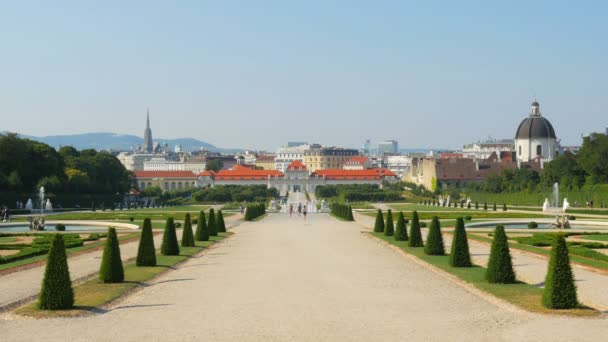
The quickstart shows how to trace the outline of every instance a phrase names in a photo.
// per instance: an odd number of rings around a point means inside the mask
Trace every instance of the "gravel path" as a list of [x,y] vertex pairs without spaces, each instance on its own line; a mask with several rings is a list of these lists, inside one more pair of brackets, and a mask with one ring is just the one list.
[[38,338],[43,331],[45,341],[139,341],[191,341],[198,340],[221,341],[463,341],[601,340],[608,330],[608,321],[603,319],[579,319],[541,316],[510,311],[486,301],[360,232],[361,226],[335,220],[324,214],[310,215],[306,222],[301,218],[290,219],[284,214],[271,214],[262,221],[242,224],[233,230],[238,234],[157,279],[156,283],[133,295],[103,315],[76,319],[26,320],[0,320],[0,329],[3,339],[9,341],[30,341]]
[[[45,268],[45,264],[21,271],[0,276],[0,311],[14,304],[35,296],[39,293]],[[103,250],[101,249],[68,258],[71,279],[76,280],[84,278],[98,272],[100,266]],[[122,259],[125,260],[137,257],[137,252],[139,240],[135,240],[120,245]],[[234,215],[225,219],[226,224],[229,228],[235,224],[240,215]],[[156,248],[160,248],[162,240],[162,234],[157,234],[154,239]],[[183,231],[179,228],[178,235]],[[196,229],[195,225],[192,229]]]

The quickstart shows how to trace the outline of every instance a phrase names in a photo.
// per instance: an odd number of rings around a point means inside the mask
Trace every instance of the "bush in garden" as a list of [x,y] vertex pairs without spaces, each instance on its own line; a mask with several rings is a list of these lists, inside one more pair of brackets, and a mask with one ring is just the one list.
[[528,228],[530,229],[534,229],[538,228],[538,223],[534,221],[532,221],[528,223]]
[[429,232],[427,236],[427,240],[425,246],[425,253],[429,255],[444,255],[445,251],[443,239],[441,232],[439,219],[436,215],[432,219],[431,225],[429,229]]
[[483,210],[485,211],[489,210],[488,209],[487,203],[485,202],[484,201]]
[[384,232],[384,221],[382,212],[379,208],[377,211],[374,228],[374,232]]
[[38,298],[37,307],[43,310],[54,310],[69,309],[73,307],[74,301],[74,296],[72,288],[66,254],[62,236],[57,233],[53,239],[47,260],[41,291]]
[[467,209],[471,209],[471,203],[469,203],[471,202],[467,203]]
[[129,217],[129,221],[132,222],[134,222],[134,217]]
[[421,228],[417,211],[414,211],[413,214],[412,218],[412,222],[410,232],[409,246],[412,247],[423,247],[424,245],[422,238],[421,232],[420,228]]
[[473,216],[468,215],[464,216],[464,220],[469,221],[473,220],[472,219],[472,217]]
[[555,309],[570,309],[578,306],[577,293],[576,286],[574,282],[574,278],[569,259],[568,250],[565,238],[562,234],[556,234],[552,248],[550,261],[548,266],[548,270],[545,282],[545,287],[543,292],[542,303],[545,307]]
[[399,212],[394,236],[396,241],[406,241],[408,240],[408,236],[407,227],[403,213],[404,212]]
[[154,244],[154,240],[151,221],[149,218],[145,218],[144,220],[141,234],[138,248],[138,252],[136,260],[136,266],[156,266],[156,253]]
[[65,231],[66,229],[65,225],[60,223],[56,224],[55,227],[56,231]]
[[507,207],[506,203],[503,203],[503,209],[501,210],[506,211],[507,211]]
[[493,211],[497,211],[497,206],[495,202],[493,205]]
[[393,221],[392,210],[388,208],[386,222],[384,231],[384,235],[387,236],[393,236],[394,234],[394,223]]
[[195,234],[195,240],[198,241],[208,241],[209,239],[209,232],[205,216],[204,211],[200,211],[198,220],[197,221],[197,226]]
[[463,218],[458,218],[456,222],[456,226],[453,234],[453,238],[452,242],[451,251],[449,258],[450,265],[453,267],[469,267],[472,265],[471,263],[468,242]]
[[194,247],[195,245],[191,222],[191,218],[189,213],[186,213],[183,232],[182,233],[182,238],[181,245],[184,247]]
[[174,256],[179,255],[179,251],[180,252],[176,233],[174,221],[173,217],[169,217],[166,221],[166,223],[161,246],[161,253],[164,255]]
[[[261,216],[265,214],[266,214],[266,208],[264,204],[265,203],[251,203],[247,205],[244,219],[247,221],[252,221]],[[210,226],[209,224],[210,231],[215,228]],[[211,216],[211,211],[213,208],[210,211],[209,215]]]
[[105,245],[99,274],[99,279],[105,283],[119,283],[124,281],[124,271],[121,258],[119,244],[115,228],[111,227],[108,230],[108,234]]
[[475,205],[475,209],[479,209],[479,204],[476,200]]
[[218,210],[217,221],[217,226],[218,232],[227,232],[223,215],[222,210]]
[[486,280],[491,283],[514,283],[516,280],[506,234],[503,225],[498,225],[495,230],[488,265],[486,272]]
[[[214,208],[209,209],[209,215],[207,224],[210,236],[218,236],[217,227],[217,223],[216,221]],[[247,206],[247,211],[249,211],[249,207],[252,205]],[[247,220],[247,215],[245,219]]]

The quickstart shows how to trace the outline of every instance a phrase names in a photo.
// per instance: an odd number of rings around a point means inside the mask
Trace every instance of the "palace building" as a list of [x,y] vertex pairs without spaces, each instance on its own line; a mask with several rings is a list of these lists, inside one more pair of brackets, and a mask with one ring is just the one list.
[[523,120],[518,127],[515,136],[515,146],[516,158],[518,162],[528,162],[533,160],[550,161],[561,153],[561,147],[555,133],[553,126],[549,120],[542,116],[538,102],[534,101],[531,106],[531,111],[528,117]]

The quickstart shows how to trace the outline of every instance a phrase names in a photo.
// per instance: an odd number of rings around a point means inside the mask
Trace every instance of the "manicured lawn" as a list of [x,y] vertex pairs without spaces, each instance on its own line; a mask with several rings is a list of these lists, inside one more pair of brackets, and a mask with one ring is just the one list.
[[172,267],[198,253],[210,245],[227,237],[233,233],[220,233],[220,236],[212,237],[212,241],[204,242],[196,242],[197,247],[180,247],[180,256],[165,256],[157,253],[157,266],[153,267],[137,267],[133,261],[125,265],[125,282],[116,284],[105,284],[101,282],[96,278],[87,281],[74,287],[75,299],[75,308],[71,310],[59,310],[55,311],[41,310],[36,308],[36,302],[30,303],[16,310],[15,312],[22,315],[44,318],[53,317],[68,317],[81,315],[92,312],[97,309],[137,287],[143,285],[143,283],[168,270]]
[[600,234],[596,235],[585,235],[581,236],[581,238],[587,240],[604,241],[608,241],[608,234]]
[[15,237],[6,236],[4,237],[0,237],[0,244],[16,242],[17,240],[17,238]]
[[[432,219],[433,216],[437,216],[441,219],[455,219],[466,216],[470,216],[474,219],[491,219],[514,218],[544,218],[551,217],[546,215],[533,213],[526,213],[495,211],[490,210],[486,211],[480,210],[476,211],[466,210],[455,210],[449,211],[428,212],[430,211],[420,211],[418,212],[420,220],[427,220]],[[412,215],[411,211],[404,210],[404,214],[406,218],[411,219]],[[375,218],[376,212],[365,212],[361,214],[364,214]],[[397,213],[400,210],[393,210],[393,214]]]
[[467,268],[455,268],[450,266],[448,256],[430,256],[425,254],[423,248],[413,248],[407,246],[407,242],[395,241],[393,237],[387,237],[380,233],[369,233],[376,237],[398,247],[407,253],[412,255],[455,276],[479,289],[531,312],[583,316],[590,316],[599,315],[599,312],[590,308],[582,308],[570,310],[553,310],[543,307],[541,303],[543,289],[521,282],[514,284],[494,284],[488,283],[485,279],[485,274],[486,268],[478,266]]

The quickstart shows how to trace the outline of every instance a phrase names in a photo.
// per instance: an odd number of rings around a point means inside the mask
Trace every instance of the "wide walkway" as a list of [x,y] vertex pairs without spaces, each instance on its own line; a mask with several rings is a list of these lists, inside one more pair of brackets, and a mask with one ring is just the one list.
[[511,311],[488,302],[362,233],[360,225],[336,220],[325,214],[309,215],[308,221],[283,214],[272,214],[260,221],[242,224],[234,229],[235,235],[198,257],[157,279],[156,283],[133,295],[103,315],[75,319],[29,320],[0,320],[3,341],[31,341],[41,336],[50,341],[167,341],[406,341],[536,341],[541,340],[564,341],[603,340],[608,329],[608,319],[581,319],[541,316]]

